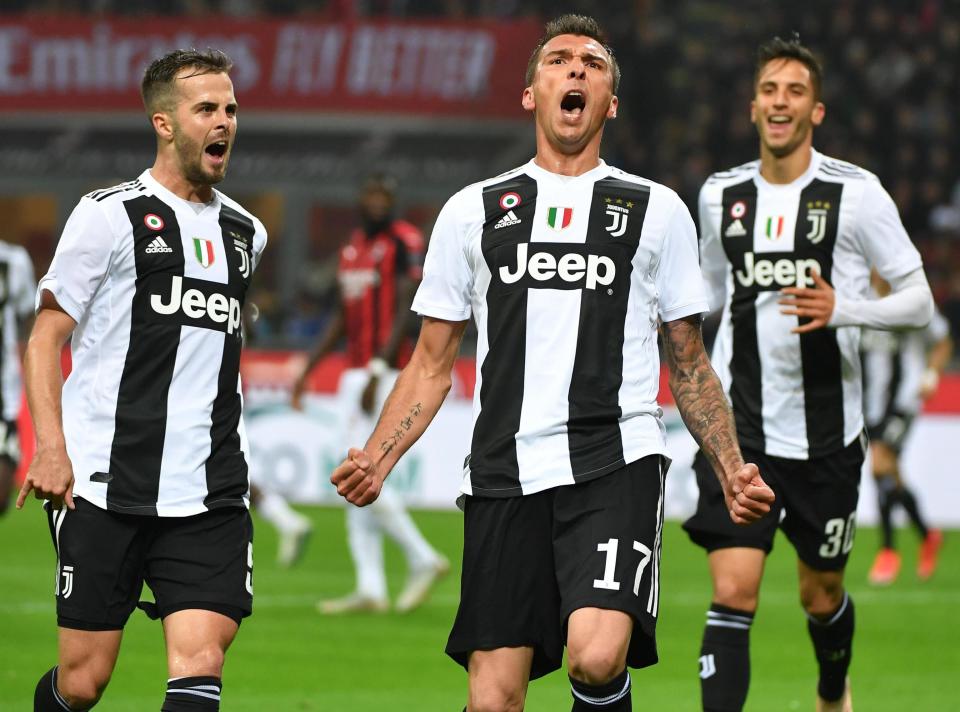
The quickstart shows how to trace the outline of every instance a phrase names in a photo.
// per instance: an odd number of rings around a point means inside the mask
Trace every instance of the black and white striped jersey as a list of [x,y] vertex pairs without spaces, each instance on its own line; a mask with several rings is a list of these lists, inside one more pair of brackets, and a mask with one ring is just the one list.
[[497,177],[465,188],[450,198],[437,218],[413,310],[426,316],[459,321],[474,316],[478,331],[477,364],[473,436],[461,492],[494,497],[519,496],[598,477],[647,455],[667,452],[657,399],[659,380],[657,324],[704,312],[708,307],[698,263],[694,224],[681,200],[666,187],[602,164],[581,176],[568,177],[550,173],[532,162]]
[[818,270],[839,294],[858,300],[869,295],[869,270],[874,266],[886,280],[895,279],[922,267],[921,258],[904,230],[894,203],[874,175],[856,166],[813,152],[809,169],[794,182],[784,185],[769,184],[759,173],[759,160],[709,177],[700,193],[701,264],[713,295],[713,306],[724,305],[712,361],[731,399],[741,445],[783,458],[808,459],[823,456],[849,445],[863,429],[861,368],[859,353],[860,328],[821,329],[801,335],[790,333],[798,324],[798,317],[781,314],[780,289],[792,286],[813,286],[810,270]]
[[899,331],[863,330],[861,347],[863,356],[864,378],[864,412],[868,427],[878,426],[888,414],[895,413],[902,415],[917,415],[922,405],[921,387],[927,364],[927,355],[931,347],[949,335],[949,324],[940,311],[936,311],[929,325],[922,329]]
[[46,289],[77,323],[71,342],[73,369],[63,389],[63,426],[76,481],[74,492],[97,506],[119,512],[163,516],[187,516],[223,506],[245,506],[248,494],[248,459],[240,390],[241,312],[252,274],[267,240],[262,223],[219,191],[208,204],[193,203],[175,196],[145,171],[137,180],[83,196],[67,222],[48,273],[39,281],[38,296]]
[[21,375],[19,341],[21,321],[32,314],[34,297],[36,287],[32,262],[24,247],[0,241],[0,420],[15,421],[19,415],[21,400]]

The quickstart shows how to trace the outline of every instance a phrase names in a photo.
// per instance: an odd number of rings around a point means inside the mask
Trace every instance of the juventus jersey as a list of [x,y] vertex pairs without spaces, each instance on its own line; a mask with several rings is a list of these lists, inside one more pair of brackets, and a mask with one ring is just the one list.
[[47,289],[77,324],[71,343],[73,369],[63,388],[63,427],[76,481],[73,493],[98,506],[118,512],[163,516],[188,516],[218,507],[247,505],[248,459],[240,390],[241,312],[253,271],[267,242],[263,225],[253,216],[217,190],[209,204],[192,203],[175,196],[145,171],[137,180],[84,196],[68,219],[48,274],[39,282],[38,294]]
[[851,164],[813,152],[809,169],[794,182],[784,185],[769,184],[759,173],[759,160],[709,177],[700,193],[701,262],[716,305],[723,303],[722,318],[712,360],[732,402],[740,444],[779,457],[798,459],[818,458],[849,445],[863,429],[859,328],[820,329],[803,335],[790,332],[799,325],[798,317],[781,314],[780,289],[795,286],[813,286],[810,270],[817,270],[840,295],[859,300],[869,295],[869,270],[873,266],[888,282],[922,267],[921,260],[904,229],[894,203],[874,175]]
[[21,375],[19,345],[20,321],[32,313],[35,288],[33,265],[27,252],[23,247],[0,241],[0,420],[15,421],[19,414],[21,399]]
[[922,400],[920,392],[924,372],[927,367],[927,353],[932,346],[949,335],[949,324],[940,312],[936,311],[929,325],[923,329],[897,332],[863,329],[862,344],[864,375],[865,418],[868,426],[877,426],[888,414],[915,415],[920,411]]
[[422,315],[458,321],[474,316],[478,331],[474,427],[461,490],[464,494],[497,497],[518,496],[600,477],[646,455],[667,453],[657,398],[659,380],[657,323],[700,313],[708,308],[699,269],[694,225],[682,200],[666,187],[602,164],[581,176],[567,177],[551,173],[531,163],[460,191],[448,201],[437,218],[413,308]]

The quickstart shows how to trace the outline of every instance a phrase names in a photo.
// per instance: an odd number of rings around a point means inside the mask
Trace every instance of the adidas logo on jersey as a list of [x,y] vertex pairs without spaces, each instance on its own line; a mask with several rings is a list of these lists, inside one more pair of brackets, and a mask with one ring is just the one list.
[[[223,331],[229,334],[239,333],[241,322],[241,302],[237,299],[212,290],[213,283],[203,280],[190,280],[197,286],[183,290],[184,277],[173,276],[168,300],[165,304],[163,295],[154,293],[150,294],[150,305],[155,313],[166,316],[182,314],[188,319],[180,323]],[[196,288],[202,285],[205,289]]]
[[500,266],[499,273],[501,281],[506,284],[517,283],[528,273],[533,282],[528,286],[546,288],[576,288],[581,286],[593,290],[600,285],[606,286],[612,283],[616,275],[616,267],[614,261],[606,256],[582,252],[570,251],[557,255],[552,252],[558,249],[569,250],[575,246],[564,244],[538,243],[537,247],[548,248],[529,255],[530,243],[521,243],[517,245],[516,266],[512,271],[509,266]]
[[519,224],[523,221],[518,218],[512,210],[510,210],[495,224],[494,228],[495,230]]
[[145,254],[172,253],[173,249],[169,247],[163,239],[159,236],[152,240],[145,250]]
[[738,237],[746,235],[747,233],[740,219],[735,219],[727,228],[724,234],[727,237]]
[[769,288],[778,289],[782,287],[805,287],[814,285],[814,279],[809,275],[809,271],[814,270],[822,274],[821,264],[815,259],[792,259],[784,258],[776,260],[762,259],[756,259],[753,252],[745,252],[744,257],[744,270],[736,270],[735,275],[739,284],[745,287],[757,286],[762,289]]

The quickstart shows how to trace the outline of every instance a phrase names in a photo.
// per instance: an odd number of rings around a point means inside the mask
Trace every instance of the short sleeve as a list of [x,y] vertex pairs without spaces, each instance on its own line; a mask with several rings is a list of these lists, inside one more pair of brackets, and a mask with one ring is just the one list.
[[919,253],[911,241],[901,221],[896,205],[887,192],[877,180],[870,178],[867,182],[857,216],[855,228],[857,237],[870,266],[876,268],[881,277],[888,281],[904,276],[922,267],[922,260]]
[[661,254],[655,278],[659,301],[659,316],[664,323],[695,314],[707,312],[709,307],[700,267],[695,226],[687,208],[678,197],[674,196],[675,206],[666,225]]
[[258,219],[254,219],[255,231],[253,241],[253,268],[256,269],[258,267],[268,240],[266,229],[262,222]]
[[700,192],[698,202],[698,213],[700,232],[699,249],[701,269],[704,277],[707,295],[709,299],[711,309],[717,309],[723,306],[726,296],[727,259],[721,244],[719,233],[720,225],[715,212],[720,211],[720,206],[711,204],[711,189],[705,184]]
[[114,242],[113,229],[98,202],[83,197],[71,214],[65,226],[49,269],[38,285],[35,308],[39,309],[43,290],[49,291],[63,310],[76,321],[80,322],[109,269]]
[[25,249],[21,248],[16,251],[16,267],[17,279],[15,292],[11,295],[16,313],[22,317],[30,315],[33,311],[36,289],[36,285],[32,260]]
[[420,315],[453,321],[461,321],[469,318],[471,313],[471,293],[473,285],[473,272],[467,259],[465,239],[461,226],[462,194],[457,194],[447,201],[436,220],[428,247],[423,269],[423,276],[411,308]]

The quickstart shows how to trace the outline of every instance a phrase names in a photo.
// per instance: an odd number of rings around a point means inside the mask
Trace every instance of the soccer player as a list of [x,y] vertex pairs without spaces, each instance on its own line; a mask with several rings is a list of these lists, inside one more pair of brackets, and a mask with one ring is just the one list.
[[[359,198],[360,223],[340,250],[338,267],[339,299],[333,318],[292,387],[292,405],[300,410],[307,377],[314,367],[346,336],[348,366],[338,385],[338,411],[344,419],[344,442],[357,442],[374,428],[373,414],[379,411],[397,378],[397,365],[409,358],[410,304],[422,274],[423,236],[413,224],[394,218],[395,182],[387,176],[373,175],[364,183]],[[318,610],[329,615],[361,611],[385,612],[389,606],[383,551],[384,533],[396,542],[407,560],[408,578],[394,605],[399,612],[409,612],[425,601],[435,583],[449,571],[449,562],[428,543],[406,510],[399,494],[388,488],[370,508],[347,507],[346,518],[348,543],[356,574],[356,590],[343,597],[318,602]]]
[[[777,497],[773,513],[756,526],[741,530],[728,524],[726,502],[702,453],[694,462],[700,493],[697,511],[684,525],[692,540],[707,550],[714,591],[702,642],[700,668],[703,708],[712,712],[741,710],[749,684],[749,633],[756,609],[765,558],[772,548],[778,524],[797,551],[800,595],[819,668],[817,710],[851,710],[848,676],[854,628],[854,605],[843,584],[843,572],[852,546],[864,447],[859,339],[860,327],[891,328],[921,327],[931,319],[932,299],[919,256],[903,228],[895,206],[874,175],[851,164],[823,156],[812,148],[812,132],[823,121],[825,110],[820,100],[821,68],[814,55],[797,40],[775,39],[759,48],[750,116],[759,133],[760,159],[708,178],[700,193],[701,262],[716,303],[724,306],[712,360],[731,399],[740,444],[747,459],[757,463]],[[893,292],[881,300],[866,299],[871,266],[892,284]]]
[[[876,585],[888,585],[895,581],[900,571],[901,559],[894,543],[892,516],[895,505],[902,506],[921,538],[916,575],[924,581],[934,574],[943,537],[942,532],[926,525],[913,492],[902,480],[899,457],[913,421],[923,402],[935,393],[940,377],[952,354],[953,346],[948,322],[938,311],[925,330],[901,332],[863,330],[863,347],[865,419],[871,442],[871,462],[877,490],[882,542],[868,576],[869,581]],[[874,276],[874,288],[879,296],[889,294],[889,284]]]
[[29,331],[33,315],[33,301],[36,288],[32,263],[29,256],[23,247],[0,241],[0,515],[6,512],[9,504],[13,478],[20,461],[20,446],[17,425],[21,400],[21,375],[20,352],[21,336]]
[[660,325],[672,388],[681,415],[717,470],[732,522],[749,523],[769,511],[773,495],[755,466],[741,459],[729,406],[702,346],[699,315],[708,309],[698,263],[694,224],[679,197],[667,187],[608,166],[599,156],[603,124],[617,114],[620,70],[598,24],[588,16],[566,15],[550,22],[529,60],[521,103],[534,117],[537,153],[529,163],[462,190],[449,199],[437,218],[413,308],[424,316],[419,340],[363,450],[353,449],[331,477],[346,500],[363,507],[376,499],[386,475],[432,420],[451,384],[451,372],[468,317],[473,313],[479,333],[473,436],[461,490],[465,524],[460,606],[446,652],[468,670],[470,711],[523,709],[528,682],[560,667],[566,643],[574,710],[630,710],[631,682],[627,668],[655,664],[666,448],[657,397],[659,370],[657,330]]
[[[158,144],[155,164],[134,180],[83,196],[66,224],[49,271],[39,284],[37,318],[25,355],[25,381],[39,446],[16,503],[20,508],[30,490],[45,500],[57,558],[58,664],[42,676],[35,691],[34,712],[91,709],[100,698],[115,666],[125,622],[136,607],[162,620],[169,674],[163,712],[218,711],[224,655],[252,604],[252,527],[248,507],[248,461],[239,377],[242,307],[267,237],[261,222],[212,186],[224,178],[237,130],[237,103],[230,78],[231,60],[219,51],[176,50],[151,62],[144,74],[141,95]],[[71,338],[73,371],[61,387],[60,349]],[[155,602],[138,602],[145,581],[153,591]]]

